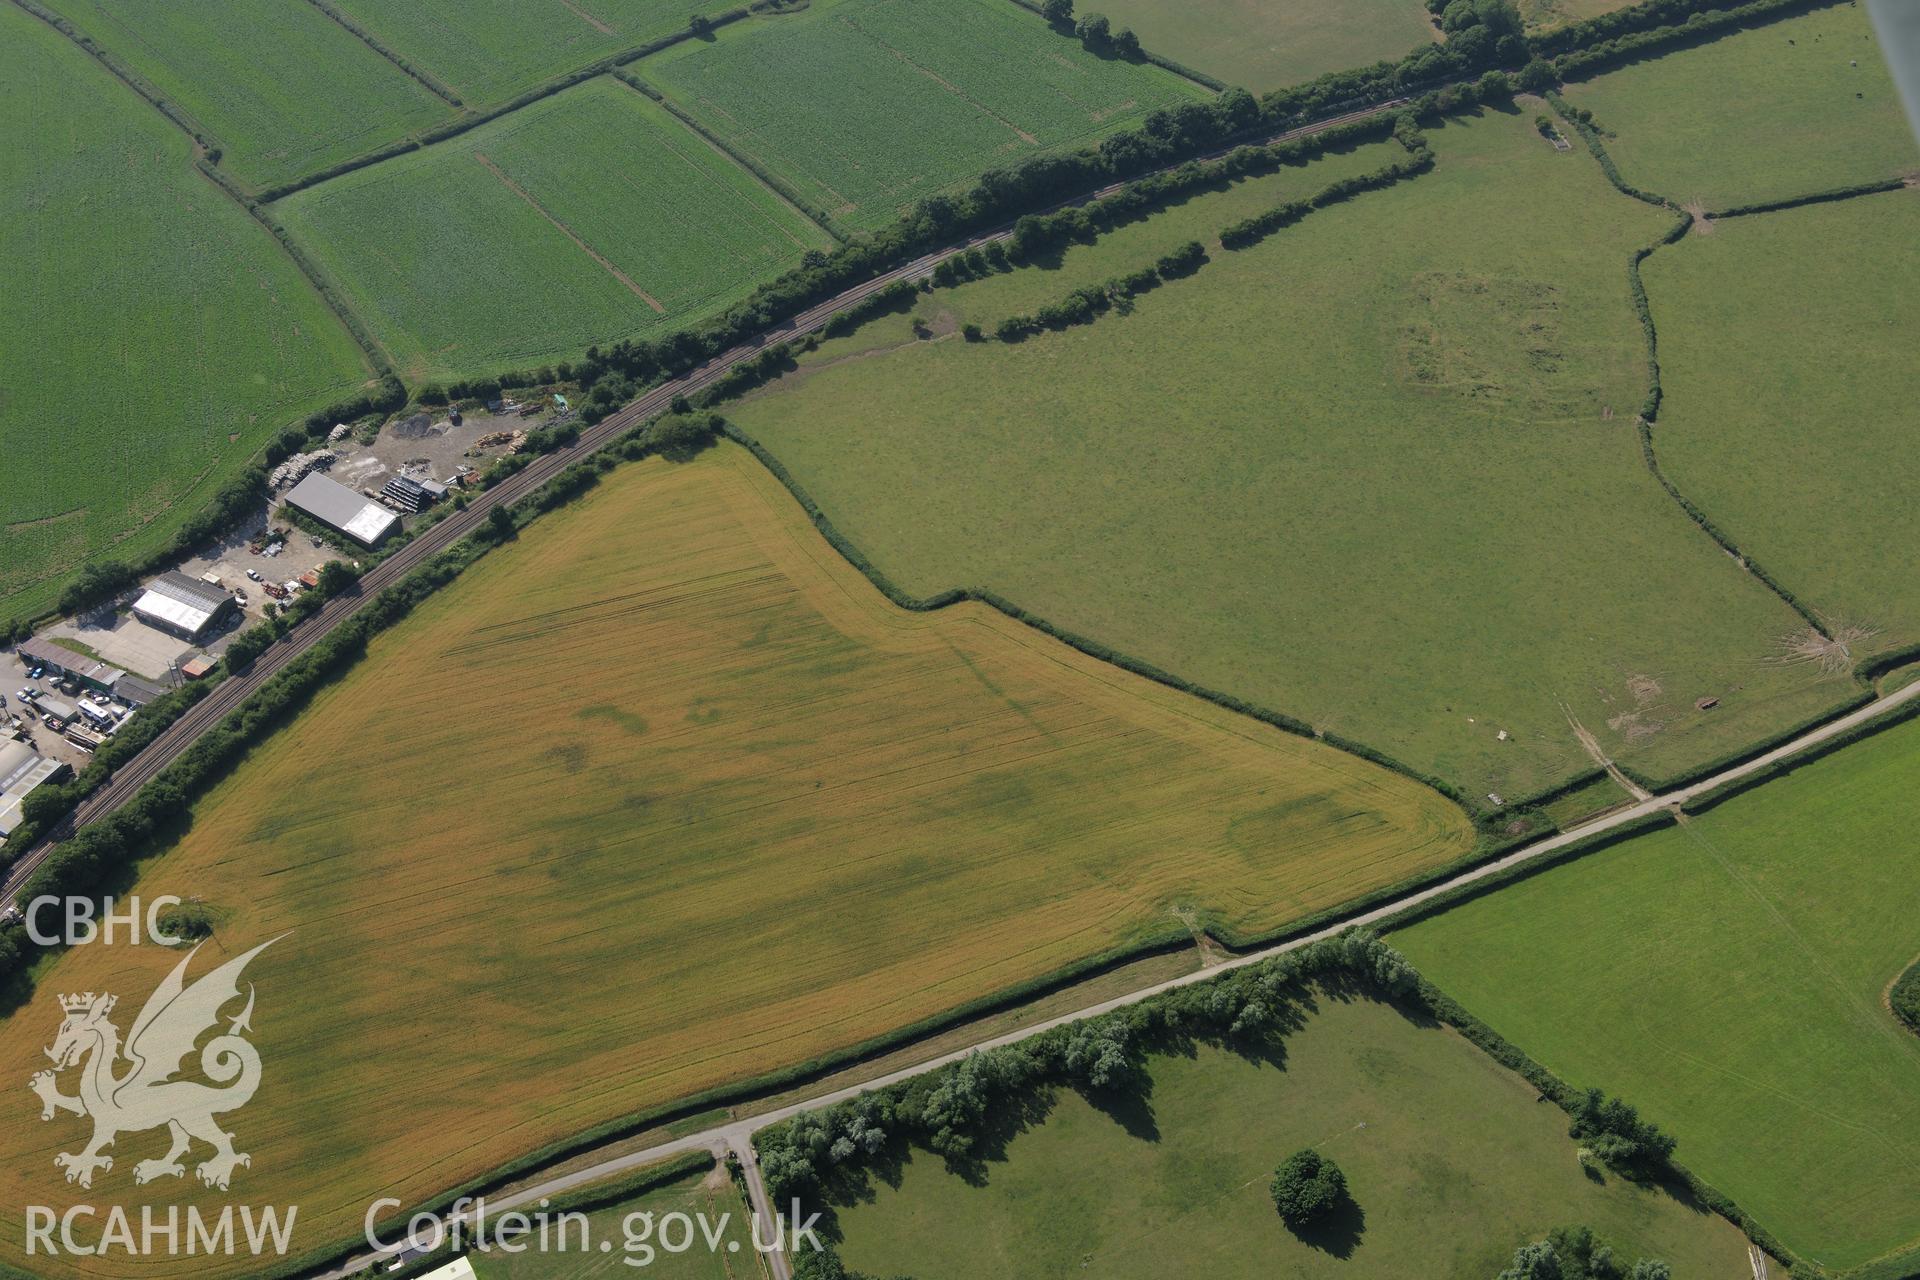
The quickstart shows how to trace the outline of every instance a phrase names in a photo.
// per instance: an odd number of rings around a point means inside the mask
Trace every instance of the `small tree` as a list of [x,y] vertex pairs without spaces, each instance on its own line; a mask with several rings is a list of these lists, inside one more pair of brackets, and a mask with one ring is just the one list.
[[1344,1175],[1332,1160],[1309,1148],[1295,1153],[1279,1166],[1270,1186],[1271,1195],[1283,1221],[1292,1229],[1299,1230],[1324,1219],[1344,1198],[1347,1190]]
[[1089,13],[1079,19],[1074,28],[1076,35],[1087,48],[1098,51],[1107,47],[1110,41],[1110,22],[1104,15]]
[[1073,15],[1073,0],[1043,0],[1041,11],[1044,18],[1053,25],[1064,27],[1071,23]]
[[1519,75],[1519,84],[1522,89],[1531,92],[1542,92],[1555,86],[1558,82],[1558,75],[1552,63],[1542,58],[1533,58],[1522,70]]
[[659,419],[650,430],[649,439],[654,448],[662,455],[673,461],[686,461],[712,443],[719,429],[718,419],[710,413],[688,414],[674,413]]
[[1552,1242],[1542,1240],[1521,1246],[1516,1252],[1510,1265],[1499,1274],[1498,1280],[1564,1280],[1565,1273]]
[[703,13],[696,12],[690,15],[687,24],[689,31],[697,36],[703,36],[709,33],[712,27],[711,19]]
[[1127,59],[1139,59],[1144,55],[1137,35],[1129,28],[1123,27],[1112,34],[1112,47],[1117,54]]

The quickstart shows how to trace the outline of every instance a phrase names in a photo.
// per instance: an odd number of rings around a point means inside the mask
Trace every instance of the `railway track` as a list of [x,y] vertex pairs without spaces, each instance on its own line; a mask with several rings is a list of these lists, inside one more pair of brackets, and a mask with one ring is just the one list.
[[[1012,235],[1012,221],[937,249],[820,303],[701,364],[682,377],[656,387],[592,427],[584,429],[575,443],[541,456],[520,471],[481,493],[465,508],[432,526],[362,576],[354,587],[327,602],[256,659],[247,671],[231,675],[166,729],[8,868],[0,885],[0,903],[17,907],[19,892],[57,846],[81,828],[116,811],[206,732],[336,627],[353,617],[377,594],[478,528],[496,506],[510,505],[532,494],[571,464],[588,457],[669,406],[676,397],[694,395],[767,348],[802,335],[895,283],[921,279],[945,259]],[[1402,97],[1325,118],[1305,126],[1226,146],[1141,176],[1150,177],[1190,163],[1217,160],[1242,146],[1269,146],[1395,110],[1410,101]],[[1133,177],[1054,205],[1044,212],[1090,203],[1143,179]]]

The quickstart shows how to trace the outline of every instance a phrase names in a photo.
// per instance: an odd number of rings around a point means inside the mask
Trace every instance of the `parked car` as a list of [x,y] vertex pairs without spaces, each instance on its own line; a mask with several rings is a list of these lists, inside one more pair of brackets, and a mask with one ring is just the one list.
[[28,678],[35,680],[40,679],[44,673],[44,667],[37,665],[28,672]]
[[262,577],[258,571],[252,568],[247,568],[245,571],[246,576],[251,580],[257,582],[262,581]]
[[24,687],[16,691],[16,695],[22,702],[31,702],[38,692]]

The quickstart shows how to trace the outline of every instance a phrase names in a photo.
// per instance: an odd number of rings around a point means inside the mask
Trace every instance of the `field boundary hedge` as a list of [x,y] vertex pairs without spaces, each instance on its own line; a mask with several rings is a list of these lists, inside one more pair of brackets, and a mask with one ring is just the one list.
[[[1573,1088],[1445,994],[1372,931],[1352,930],[1236,970],[1202,979],[1104,1014],[1076,1021],[968,1057],[852,1100],[802,1113],[753,1135],[772,1196],[796,1196],[816,1208],[830,1207],[819,1191],[825,1179],[863,1170],[865,1161],[899,1139],[948,1155],[970,1155],[974,1134],[995,1108],[1047,1089],[1138,1091],[1143,1087],[1149,1053],[1182,1053],[1196,1043],[1231,1045],[1246,1038],[1272,1035],[1278,1013],[1316,985],[1359,994],[1410,1014],[1444,1023],[1504,1068],[1520,1076],[1577,1123],[1596,1094]],[[1696,1202],[1733,1222],[1753,1241],[1778,1258],[1795,1258],[1732,1201],[1656,1148],[1629,1174],[1690,1194]],[[821,1266],[804,1260],[796,1273],[803,1277],[834,1276],[837,1257]],[[1638,1137],[1659,1134],[1626,1107],[1627,1126]]]
[[1902,176],[1888,179],[1855,184],[1769,201],[1731,207],[1706,215],[1711,219],[1735,218],[1784,211],[1805,206],[1842,201],[1865,196],[1907,190],[1907,182]]
[[[1215,93],[1225,92],[1229,87],[1224,81],[1141,47],[1138,51],[1138,60],[1157,66]],[[1044,11],[1038,0],[1010,0],[1014,5],[1041,17],[1045,23]],[[1046,26],[1057,34],[1071,36],[1071,32],[1046,21]],[[1114,54],[1112,59],[1120,61],[1134,61],[1123,54]]]
[[1663,398],[1657,329],[1640,265],[1660,249],[1677,243],[1691,231],[1695,216],[1670,199],[1627,184],[1593,126],[1579,116],[1557,91],[1547,91],[1544,95],[1562,119],[1577,132],[1611,184],[1624,195],[1677,215],[1677,220],[1659,239],[1630,253],[1627,267],[1630,294],[1642,329],[1646,352],[1648,389],[1636,421],[1643,460],[1650,474],[1690,520],[1750,574],[1799,616],[1817,634],[1830,642],[1834,638],[1825,622],[1791,590],[1720,527],[1668,477],[1659,463],[1652,433]]
[[[1028,315],[1009,316],[1000,321],[993,335],[1002,342],[1021,342],[1046,330],[1056,331],[1093,322],[1115,308],[1171,282],[1197,273],[1213,261],[1197,239],[1163,256],[1155,262],[1098,284],[1080,288]],[[1392,133],[1408,151],[1408,159],[1393,161],[1370,173],[1336,180],[1312,195],[1283,204],[1226,227],[1218,237],[1223,250],[1245,250],[1314,213],[1370,191],[1381,190],[1430,171],[1434,164],[1433,153],[1409,118],[1403,117]],[[1022,218],[1013,235],[1015,261],[1026,259],[1039,245],[1054,245],[1100,223],[1083,207],[1074,207],[1043,218]],[[1244,149],[1211,164],[1184,166],[1169,191],[1153,193],[1158,202],[1177,191],[1234,177],[1255,168],[1252,161],[1234,165],[1244,151],[1278,152],[1277,148]],[[1309,149],[1314,156],[1325,154],[1324,145]]]
[[851,238],[828,214],[803,196],[782,179],[750,157],[737,151],[724,140],[709,130],[662,91],[641,79],[638,74],[621,67],[612,72],[613,78],[662,107],[685,127],[754,178],[779,198],[814,222],[838,243],[845,244]]
[[[1610,25],[1609,19],[1627,19],[1621,35],[1573,48],[1553,58],[1556,74],[1564,81],[1580,81],[1618,68],[1707,44],[1725,36],[1770,25],[1775,22],[1855,0],[1750,0],[1729,6],[1713,0],[1655,0],[1546,35],[1546,44],[1556,44],[1554,37],[1584,28],[1589,35]],[[1634,16],[1687,13],[1685,21],[1642,27]]]
[[19,8],[50,26],[86,52],[171,123],[186,133],[203,152],[216,157],[221,154],[221,146],[198,120],[182,107],[167,98],[162,92],[66,18],[42,6],[35,0],[12,0]]
[[905,592],[840,531],[788,469],[762,443],[729,421],[722,428],[727,437],[746,448],[784,485],[828,543],[896,606],[914,612],[931,612],[962,601],[980,602],[1097,660],[1300,737],[1325,742],[1389,768],[1414,781],[1425,784],[1473,816],[1477,811],[1454,785],[1436,776],[1422,773],[1376,749],[1362,747],[1318,730],[1299,718],[1190,681],[1160,667],[1062,627],[992,591],[976,587],[950,588],[922,598]]
[[420,68],[415,67],[354,22],[325,0],[307,0],[310,4],[328,19],[345,30],[368,48],[448,104],[456,108],[464,107],[462,101],[450,88]]
[[[1920,699],[1916,699],[1858,725],[1821,743],[1687,800],[1682,805],[1682,811],[1690,815],[1704,813],[1767,782],[1791,774],[1804,767],[1824,759],[1842,748],[1879,734],[1920,716]],[[1746,758],[1751,759],[1765,752],[1756,752]]]
[[[273,203],[295,193],[402,155],[455,137],[601,75],[611,74],[618,68],[701,35],[691,25],[554,76],[496,105],[479,109],[461,108],[463,113],[384,146],[302,176],[261,190],[255,198],[262,203]],[[782,8],[781,0],[754,0],[751,4],[729,9],[705,19],[707,32],[744,19],[754,13]],[[308,0],[326,10],[323,0]]]

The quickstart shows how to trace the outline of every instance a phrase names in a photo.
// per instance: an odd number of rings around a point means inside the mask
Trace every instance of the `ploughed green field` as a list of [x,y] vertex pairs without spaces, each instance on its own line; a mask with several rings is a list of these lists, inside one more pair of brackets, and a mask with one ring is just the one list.
[[415,380],[469,375],[575,357],[590,344],[688,325],[725,309],[764,281],[795,265],[806,250],[833,244],[824,231],[644,95],[604,76],[561,92],[454,138],[306,189],[273,206],[273,212],[333,280],[402,374]]
[[356,345],[267,232],[192,167],[188,140],[56,30],[10,4],[0,11],[0,113],[13,124],[0,177],[0,252],[8,284],[0,328],[0,618],[31,615],[50,606],[67,574],[89,557],[133,558],[160,545],[269,437],[298,416],[355,389],[368,374]]
[[[1195,926],[1254,936],[1462,859],[1476,840],[1462,813],[1435,793],[1375,765],[1114,669],[979,604],[916,615],[895,608],[829,546],[771,473],[730,443],[680,467],[656,460],[619,471],[436,594],[197,807],[190,832],[145,868],[138,892],[205,898],[223,949],[293,932],[255,963],[257,1043],[270,1071],[245,1116],[249,1196],[302,1207],[297,1252],[357,1235],[368,1200],[381,1193],[413,1203],[599,1123],[850,1047],[1129,944],[1187,936]],[[160,949],[98,946],[60,956],[0,1037],[0,1078],[29,1079],[53,1033],[57,992],[145,992],[176,959]],[[71,1126],[15,1123],[0,1129],[0,1192],[24,1203],[71,1203],[52,1162]],[[0,1217],[0,1256],[21,1256],[20,1219]],[[179,1187],[132,1188],[117,1175],[111,1193],[133,1203]],[[139,1142],[114,1153],[128,1169]]]
[[[510,1254],[502,1250],[467,1255],[479,1280],[610,1280],[614,1277],[641,1275],[657,1280],[757,1280],[763,1273],[752,1245],[750,1207],[725,1169],[717,1166],[711,1173],[697,1173],[586,1213],[587,1250],[580,1249],[580,1226],[553,1226],[544,1248],[535,1236],[523,1237],[526,1252]],[[683,1248],[683,1229],[676,1223],[668,1227],[665,1240],[673,1249],[662,1247],[661,1220],[680,1214],[695,1220],[689,1248]],[[702,1234],[701,1220],[713,1237]]]
[[362,154],[451,116],[454,109],[310,4],[255,0],[168,0],[164,3],[125,3],[120,0],[56,0],[52,7],[197,121],[223,150],[222,166],[256,189],[288,181]]
[[[1554,152],[1522,109],[1435,131],[1436,171],[1316,214],[1248,251],[1212,250],[1209,266],[1138,299],[1134,312],[1014,345],[948,340],[908,344],[882,357],[811,366],[726,411],[778,455],[854,543],[905,590],[924,595],[962,584],[991,588],[1060,625],[1198,682],[1301,717],[1464,785],[1513,799],[1592,766],[1568,722],[1571,713],[1618,759],[1666,775],[1792,725],[1846,697],[1851,684],[1776,660],[1803,623],[1697,530],[1646,473],[1632,421],[1645,389],[1644,347],[1621,264],[1670,220],[1614,192],[1585,152]],[[999,289],[1031,302],[1037,270],[955,290],[969,316],[991,318]],[[1192,198],[1177,214],[1196,233],[1213,199]],[[1312,168],[1277,179],[1292,194],[1319,186]],[[1525,234],[1509,217],[1522,206],[1553,235]],[[1083,283],[1070,252],[1055,297]]]
[[1567,87],[1566,96],[1571,104],[1589,109],[1608,136],[1606,144],[1627,183],[1688,205],[1698,202],[1710,210],[1773,200],[1920,171],[1920,156],[1863,4],[1843,4],[1637,63]]
[[637,64],[639,72],[717,136],[792,187],[803,199],[850,227],[871,227],[888,222],[915,199],[970,183],[978,174],[1050,150],[1078,147],[1135,124],[1151,110],[1206,97],[1197,85],[1154,66],[1097,57],[1008,0],[816,0],[804,12],[755,18],[721,29],[711,41],[685,42]]
[[1349,69],[1399,57],[1434,38],[1434,28],[1421,0],[1312,0],[1306,3],[1275,4],[1267,0],[1203,0],[1198,4],[1172,5],[1160,0],[1097,0],[1080,8],[1108,15],[1115,28],[1131,27],[1146,50],[1257,94],[1311,79],[1326,72]]
[[[1192,1055],[1149,1057],[1152,1091],[1139,1109],[1103,1110],[1065,1089],[1054,1094],[1043,1120],[1022,1125],[971,1181],[945,1170],[939,1157],[916,1150],[897,1176],[873,1181],[869,1199],[837,1209],[844,1262],[866,1274],[952,1280],[989,1275],[1015,1280],[1046,1280],[1067,1275],[1214,1280],[1348,1277],[1389,1280],[1487,1280],[1503,1268],[1519,1245],[1566,1224],[1588,1223],[1630,1264],[1638,1257],[1663,1257],[1678,1277],[1737,1277],[1746,1265],[1745,1237],[1726,1220],[1610,1174],[1591,1177],[1579,1165],[1564,1113],[1451,1030],[1418,1023],[1366,997],[1321,997],[1316,1011],[1261,1058],[1204,1046]],[[1267,1185],[1281,1159],[1311,1145],[1341,1166],[1358,1211],[1309,1243],[1289,1232],[1275,1211]]]
[[570,0],[530,3],[526,0],[335,0],[335,7],[391,51],[447,86],[470,108],[504,101],[545,81],[639,47],[687,26],[690,13],[715,14],[731,6],[720,0]]
[[1658,327],[1664,393],[1655,443],[1667,474],[1744,547],[1844,634],[1857,655],[1920,640],[1920,584],[1909,563],[1920,540],[1920,458],[1912,431],[1920,395],[1920,364],[1914,357],[1920,308],[1920,191],[1904,191],[1726,221],[1653,255],[1642,268]]
[[1677,1159],[1729,1195],[1787,1245],[1835,1269],[1894,1252],[1920,1249],[1920,1043],[1884,1004],[1886,990],[1920,950],[1920,881],[1913,873],[1913,832],[1920,819],[1920,723],[1907,722],[1690,819],[1514,884],[1398,933],[1393,940],[1431,979],[1514,1043],[1570,1082],[1619,1092],[1679,1139]]

